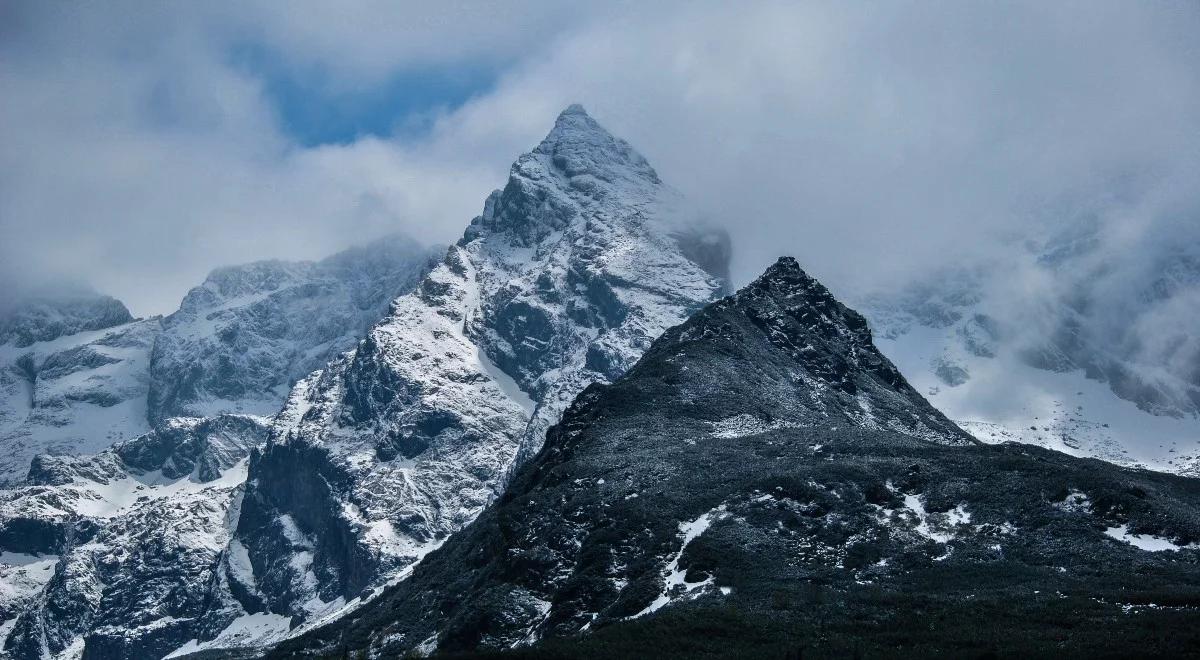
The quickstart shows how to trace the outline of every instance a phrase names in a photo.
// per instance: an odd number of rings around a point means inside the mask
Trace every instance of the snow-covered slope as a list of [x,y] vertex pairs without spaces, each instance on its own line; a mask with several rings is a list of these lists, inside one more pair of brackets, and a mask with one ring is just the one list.
[[[499,492],[518,457],[537,451],[547,428],[588,383],[611,381],[632,365],[654,338],[721,293],[728,252],[725,236],[690,223],[683,204],[639,154],[603,129],[577,105],[563,111],[546,140],[514,164],[505,188],[492,194],[461,240],[412,294],[400,298],[355,350],[297,385],[274,425],[268,445],[253,457],[234,542],[247,556],[228,577],[249,618],[264,611],[308,622],[337,610],[368,590],[400,577],[409,566],[473,519]],[[202,638],[188,648],[212,646]]]
[[46,453],[77,455],[95,453],[119,441],[129,439],[149,430],[146,407],[150,353],[160,330],[160,319],[152,318],[124,323],[111,328],[82,331],[24,345],[12,342],[0,345],[0,448],[0,486],[17,484],[24,478],[34,455]]
[[156,424],[177,416],[209,416],[222,413],[273,414],[279,410],[292,383],[352,346],[374,322],[386,315],[390,299],[411,289],[444,248],[426,248],[396,235],[339,253],[319,262],[268,261],[218,269],[185,297],[179,310],[168,317],[133,320],[119,302],[99,294],[44,297],[11,308],[0,322],[0,389],[0,486],[19,485],[37,454],[88,455],[150,431]]
[[932,402],[984,442],[1021,441],[1075,454],[1187,474],[1200,474],[1200,359],[1193,326],[1185,321],[1197,313],[1194,302],[1200,294],[1200,257],[1193,246],[1139,247],[1134,255],[1104,247],[1113,241],[1098,225],[1084,222],[1047,240],[1009,245],[999,256],[964,267],[949,266],[931,278],[889,294],[871,296],[860,305],[874,326],[880,347]]
[[273,414],[280,408],[292,384],[342,352],[349,350],[371,325],[386,314],[389,301],[412,288],[427,271],[442,248],[429,249],[401,236],[391,236],[316,262],[266,261],[217,269],[186,295],[178,311],[162,320],[163,332],[155,344],[150,370],[149,415],[154,422],[176,416],[203,416],[226,412]]

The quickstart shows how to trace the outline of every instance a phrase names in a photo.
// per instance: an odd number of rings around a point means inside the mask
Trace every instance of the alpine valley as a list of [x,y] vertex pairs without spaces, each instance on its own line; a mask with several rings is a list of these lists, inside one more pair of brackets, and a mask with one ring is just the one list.
[[[497,657],[728,657],[1200,655],[1200,482],[1188,477],[1195,465],[1146,448],[1200,439],[1194,372],[1156,372],[1086,332],[1088,310],[1076,307],[1040,342],[1018,341],[968,272],[863,301],[866,317],[848,308],[788,257],[734,294],[729,281],[730,239],[662,181],[646,160],[575,105],[563,110],[545,140],[520,157],[454,246],[430,248],[393,236],[314,262],[263,262],[215,270],[170,316],[135,320],[120,301],[83,289],[38,293],[0,309],[0,644],[10,658]],[[1031,382],[1026,394],[991,405],[988,373],[997,368]],[[1078,396],[1051,423],[1038,403]],[[1047,242],[1036,253],[1052,269],[1059,243]]]

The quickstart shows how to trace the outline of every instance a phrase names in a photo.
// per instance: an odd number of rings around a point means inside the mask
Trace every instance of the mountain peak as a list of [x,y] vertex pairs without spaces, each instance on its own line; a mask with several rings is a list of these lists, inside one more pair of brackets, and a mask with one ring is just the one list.
[[570,115],[582,115],[587,116],[587,112],[581,104],[577,103],[571,104],[560,113],[559,118],[561,120],[563,116]]
[[623,140],[614,136],[587,113],[581,104],[572,104],[560,113],[553,128],[542,142],[532,152],[550,157],[553,167],[569,177],[589,175],[606,182],[622,179],[634,178],[647,179],[655,184],[661,183],[657,174],[644,157]]
[[[731,410],[730,415],[768,416],[791,424],[820,425],[838,417],[865,428],[883,428],[906,435],[947,444],[970,444],[971,438],[927,403],[907,382],[891,362],[875,347],[867,321],[858,313],[842,304],[819,282],[807,274],[792,257],[783,257],[743,290],[702,310],[681,326],[671,331],[646,353],[664,361],[687,345],[714,351],[713,364],[693,365],[689,369],[716,373],[729,355],[742,354],[741,365],[754,364],[760,373],[782,374],[778,390],[785,393],[765,411],[757,409],[752,401],[745,410]],[[678,345],[665,338],[674,336]],[[730,380],[740,377],[731,371]]]
[[742,303],[749,304],[758,299],[769,298],[791,314],[807,314],[813,311],[819,311],[822,322],[848,326],[856,333],[861,330],[869,335],[865,319],[856,312],[842,305],[825,286],[805,272],[793,257],[783,256],[769,267],[756,280],[735,295]]
[[788,256],[782,256],[773,264],[764,271],[755,282],[755,287],[776,289],[783,288],[789,290],[794,290],[799,286],[807,287],[816,282],[800,266],[795,258]]

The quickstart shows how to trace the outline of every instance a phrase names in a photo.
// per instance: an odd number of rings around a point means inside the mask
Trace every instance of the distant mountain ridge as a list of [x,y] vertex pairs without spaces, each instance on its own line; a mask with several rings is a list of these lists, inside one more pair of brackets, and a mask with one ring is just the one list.
[[11,344],[19,348],[25,348],[37,342],[51,341],[63,336],[91,330],[100,330],[130,322],[133,318],[128,309],[117,299],[81,287],[66,287],[62,289],[46,290],[23,295],[7,304],[0,306],[0,345]]
[[1200,350],[1191,328],[1200,289],[1200,257],[1194,245],[1144,245],[1132,256],[1127,246],[1106,234],[1098,223],[1080,221],[1043,239],[1000,244],[992,258],[966,264],[949,264],[928,277],[894,291],[865,297],[859,304],[880,337],[880,347],[937,406],[985,442],[1019,441],[1120,463],[1191,475],[1200,474]]
[[174,417],[202,417],[225,413],[273,414],[281,406],[292,383],[352,346],[371,324],[383,316],[392,297],[411,288],[432,265],[435,251],[394,235],[316,262],[267,261],[216,269],[202,285],[189,291],[178,311],[166,317],[133,319],[119,301],[99,294],[73,291],[35,298],[13,307],[0,320],[0,326],[9,329],[0,345],[0,441],[8,451],[0,461],[0,485],[21,483],[33,457],[39,454],[77,455],[97,453],[118,441],[131,439]]
[[185,296],[178,311],[162,319],[163,332],[153,351],[150,370],[149,415],[153,421],[180,416],[205,416],[222,411],[237,411],[267,415],[277,412],[292,384],[354,346],[371,325],[384,316],[392,299],[409,290],[436,262],[436,255],[443,247],[427,248],[395,234],[314,262],[266,261],[217,269]]

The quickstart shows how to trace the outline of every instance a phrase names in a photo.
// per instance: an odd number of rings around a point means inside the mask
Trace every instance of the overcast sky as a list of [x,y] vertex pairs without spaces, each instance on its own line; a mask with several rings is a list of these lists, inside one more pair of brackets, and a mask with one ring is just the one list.
[[565,105],[579,101],[602,123],[642,151],[665,179],[733,234],[739,284],[785,252],[839,290],[879,287],[949,260],[990,252],[1006,237],[1050,232],[1086,217],[1107,224],[1114,247],[1200,241],[1200,5],[1193,2],[969,3],[662,3],[154,2],[59,3],[2,1],[0,18],[0,296],[49,278],[82,280],[125,301],[135,314],[167,313],[212,267],[264,258],[316,258],[394,230],[437,243],[455,241],[517,155],[536,144]]

